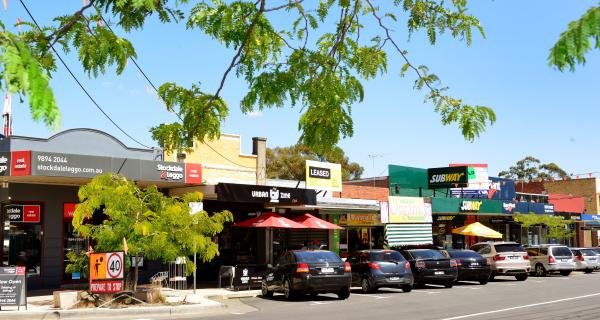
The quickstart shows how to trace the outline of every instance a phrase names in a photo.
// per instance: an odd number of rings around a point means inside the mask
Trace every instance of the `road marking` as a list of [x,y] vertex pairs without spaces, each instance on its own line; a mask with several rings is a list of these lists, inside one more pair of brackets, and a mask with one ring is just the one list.
[[414,292],[422,293],[433,294],[438,294],[442,292],[431,291],[419,290],[415,291],[411,291]]
[[232,312],[229,314],[236,315],[243,315],[247,313],[239,312]]
[[525,305],[490,311],[471,314],[441,319],[444,320],[453,320],[469,318],[486,315],[505,312],[510,311],[527,308],[545,305],[575,300],[593,297],[600,296],[600,293],[591,294],[580,296],[568,298],[549,301],[538,303]]
[[543,283],[546,281],[535,281],[533,282],[539,283]]
[[516,286],[516,284],[501,284],[499,285],[506,286]]
[[324,302],[314,301],[309,305],[313,306],[320,305],[325,305],[333,303],[331,302]]
[[380,296],[374,295],[358,294],[352,294],[358,296],[368,297],[376,299],[388,299],[389,297]]

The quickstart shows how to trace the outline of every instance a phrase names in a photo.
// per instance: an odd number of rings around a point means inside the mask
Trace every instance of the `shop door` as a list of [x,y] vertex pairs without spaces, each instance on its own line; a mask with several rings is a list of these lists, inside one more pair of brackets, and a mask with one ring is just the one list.
[[88,241],[75,231],[72,222],[73,216],[75,209],[75,203],[65,203],[63,210],[63,264],[62,272],[63,274],[63,283],[76,283],[85,281],[86,275],[82,275],[80,272],[68,273],[66,271],[66,267],[72,262],[68,255],[78,255],[86,251],[88,245]]

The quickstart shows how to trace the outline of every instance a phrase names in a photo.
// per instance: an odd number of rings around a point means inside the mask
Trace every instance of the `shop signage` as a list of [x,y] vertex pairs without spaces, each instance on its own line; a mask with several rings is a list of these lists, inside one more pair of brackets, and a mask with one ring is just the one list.
[[12,222],[31,223],[39,223],[41,216],[41,209],[40,205],[4,205],[4,214],[5,220]]
[[481,201],[462,201],[460,209],[461,212],[478,212],[480,209],[483,202]]
[[215,187],[218,201],[242,202],[259,203],[279,204],[286,205],[316,205],[316,194],[315,190],[265,186],[257,185],[251,185],[224,183],[220,183]]
[[491,190],[490,185],[491,187],[488,171],[488,164],[450,164],[449,167],[461,167],[465,166],[468,167],[467,172],[467,177],[468,181],[466,186],[463,188],[452,188],[450,191],[452,196],[455,196],[467,198],[487,198]]
[[429,189],[444,188],[455,188],[464,187],[468,186],[468,166],[457,166],[455,167],[429,168],[427,171],[428,187]]
[[11,155],[9,152],[1,152],[0,155],[0,176],[8,176],[10,175]]
[[600,221],[600,215],[590,214],[581,214],[581,220],[584,221]]
[[376,226],[381,225],[381,219],[380,214],[347,214],[345,215],[341,215],[339,223],[340,225],[353,226]]
[[185,166],[185,175],[186,173],[185,182],[188,184],[202,184],[202,169],[201,164],[190,163],[186,163]]
[[11,176],[27,176],[31,174],[31,151],[13,151],[10,158],[11,168]]
[[74,211],[75,213],[77,203],[64,203],[63,206],[63,220],[66,221],[72,221],[72,220],[74,216]]
[[32,163],[31,175],[42,176],[80,177],[88,178],[92,178],[100,174],[106,173],[111,171],[111,158],[107,157],[102,157],[83,155],[76,155],[68,154],[31,151]]
[[502,205],[503,211],[507,213],[511,213],[515,211],[516,207],[516,203],[512,202],[503,202]]
[[123,252],[105,252],[101,253],[91,253],[89,266],[90,272],[90,291],[93,293],[116,293],[123,290],[123,280],[124,260],[124,256]]
[[342,192],[342,182],[341,165],[339,164],[306,160],[306,187],[312,189],[335,191]]
[[27,306],[26,291],[26,279],[25,272],[26,268],[22,266],[15,267],[0,267],[0,306]]
[[550,214],[554,213],[554,205],[552,204],[544,204],[544,213],[548,213]]
[[248,288],[256,287],[260,287],[262,280],[262,272],[258,272],[257,268],[253,266],[246,266],[243,265],[235,267],[233,281],[233,286],[237,288],[240,287],[250,287]]
[[437,216],[437,221],[452,221],[455,217],[456,216]]
[[430,203],[425,203],[424,198],[414,197],[409,197],[389,196],[388,199],[388,219],[389,223],[432,223],[432,208]]

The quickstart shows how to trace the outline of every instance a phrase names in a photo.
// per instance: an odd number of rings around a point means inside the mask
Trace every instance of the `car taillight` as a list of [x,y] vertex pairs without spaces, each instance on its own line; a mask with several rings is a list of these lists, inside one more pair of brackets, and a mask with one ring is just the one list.
[[524,261],[525,260],[529,260],[530,258],[527,254],[523,256]]
[[548,259],[549,264],[554,264],[555,262],[555,260],[553,256],[549,256]]
[[585,261],[585,260],[584,256],[580,255],[582,256],[577,256],[577,259],[580,261]]
[[296,272],[297,273],[309,273],[309,268],[308,264],[304,263],[300,263],[297,265]]
[[369,262],[368,265],[371,269],[378,270],[380,270],[381,269],[379,265],[378,264],[373,262]]
[[351,266],[349,262],[345,262],[344,272],[351,272]]
[[411,263],[407,261],[405,264],[405,269],[410,269],[411,268],[410,264]]
[[416,268],[419,269],[425,269],[426,267],[426,266],[425,262],[421,260],[417,260],[415,263]]
[[451,268],[455,268],[459,265],[461,265],[460,262],[460,260],[451,259],[450,262],[450,266]]
[[498,255],[495,255],[493,258],[494,261],[501,261],[506,259],[506,257]]

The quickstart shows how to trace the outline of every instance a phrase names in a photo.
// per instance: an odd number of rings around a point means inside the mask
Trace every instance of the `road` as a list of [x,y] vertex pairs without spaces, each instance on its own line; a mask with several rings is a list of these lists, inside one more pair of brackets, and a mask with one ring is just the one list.
[[542,278],[530,277],[523,283],[504,276],[486,285],[471,283],[458,284],[451,289],[435,286],[430,286],[407,293],[393,289],[382,289],[374,294],[364,295],[354,290],[349,300],[339,301],[332,295],[323,295],[313,299],[308,297],[297,301],[285,301],[282,296],[277,294],[271,299],[255,298],[229,301],[227,308],[217,314],[207,314],[193,318],[228,320],[261,320],[280,319],[289,320],[300,319],[304,320],[337,319],[442,319],[446,320],[477,319],[600,319],[600,273],[586,274],[575,272],[568,277],[552,276]]

